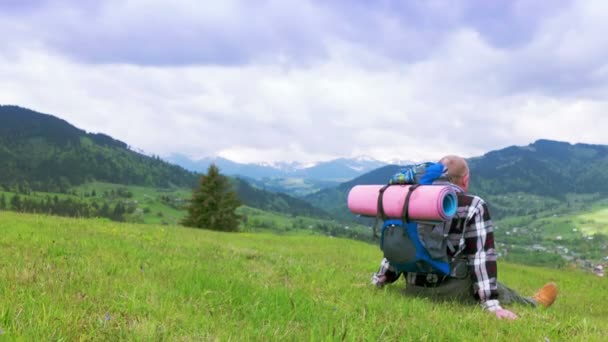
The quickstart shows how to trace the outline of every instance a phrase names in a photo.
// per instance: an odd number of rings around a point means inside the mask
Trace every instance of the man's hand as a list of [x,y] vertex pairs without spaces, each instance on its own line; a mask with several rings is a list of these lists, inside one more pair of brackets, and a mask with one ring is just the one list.
[[497,318],[502,319],[514,320],[518,318],[518,316],[514,313],[508,310],[502,308],[495,311],[494,312]]
[[372,277],[372,284],[380,288],[384,286],[386,282],[386,275],[382,275],[378,276],[379,275],[375,274]]

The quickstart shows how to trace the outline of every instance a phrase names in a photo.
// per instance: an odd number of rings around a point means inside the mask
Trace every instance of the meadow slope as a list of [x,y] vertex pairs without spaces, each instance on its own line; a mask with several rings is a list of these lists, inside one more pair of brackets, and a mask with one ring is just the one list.
[[369,285],[370,274],[377,268],[381,254],[376,246],[356,241],[318,236],[283,236],[254,233],[222,233],[171,226],[134,225],[90,219],[73,219],[0,212],[0,339],[35,340],[234,340],[387,340],[482,340],[529,341],[601,341],[608,333],[608,281],[576,270],[552,270],[500,263],[500,276],[502,281],[524,293],[530,293],[547,281],[557,281],[562,293],[553,308],[536,310],[519,306],[510,307],[522,317],[517,321],[500,321],[478,308],[405,297],[401,293],[402,283],[379,290]]

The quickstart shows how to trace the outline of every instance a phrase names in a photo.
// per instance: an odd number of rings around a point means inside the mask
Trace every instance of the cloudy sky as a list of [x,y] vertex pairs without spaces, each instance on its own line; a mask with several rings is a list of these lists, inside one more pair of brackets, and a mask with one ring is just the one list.
[[377,0],[221,0],[0,0],[0,104],[14,104],[58,116],[87,131],[106,133],[150,154],[166,156],[177,151],[196,158],[217,155],[243,162],[295,160],[305,162],[362,155],[383,159],[425,160],[451,152],[469,157],[512,145],[526,145],[540,138],[608,145],[608,2],[604,0],[561,1],[513,0]]

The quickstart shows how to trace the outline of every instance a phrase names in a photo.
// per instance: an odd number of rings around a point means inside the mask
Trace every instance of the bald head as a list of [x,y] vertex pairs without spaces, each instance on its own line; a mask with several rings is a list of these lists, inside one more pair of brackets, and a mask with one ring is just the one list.
[[440,163],[447,167],[448,171],[447,172],[450,182],[457,185],[461,187],[465,190],[468,190],[469,173],[469,169],[467,163],[465,159],[461,157],[453,155],[448,155],[440,159],[439,163]]

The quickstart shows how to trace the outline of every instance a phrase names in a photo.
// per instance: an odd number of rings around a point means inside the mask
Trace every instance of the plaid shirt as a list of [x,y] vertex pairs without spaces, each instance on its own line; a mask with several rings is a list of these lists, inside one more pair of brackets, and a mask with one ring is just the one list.
[[[470,276],[472,277],[474,294],[484,308],[490,311],[494,311],[501,308],[498,300],[497,283],[497,270],[492,221],[486,203],[479,197],[464,193],[458,193],[458,200],[459,207],[453,219],[447,223],[450,227],[448,237],[455,251],[447,250],[450,257],[457,255],[466,259]],[[400,276],[391,267],[388,260],[384,259],[379,270],[372,278],[373,284],[380,285],[396,281]],[[441,277],[434,275],[410,273],[405,275],[407,284],[417,286],[427,286],[431,282],[437,282]]]

